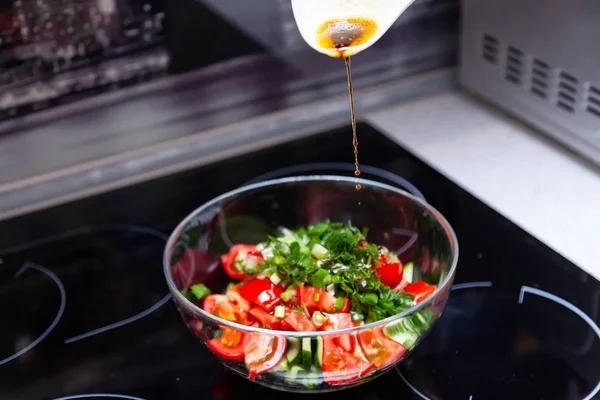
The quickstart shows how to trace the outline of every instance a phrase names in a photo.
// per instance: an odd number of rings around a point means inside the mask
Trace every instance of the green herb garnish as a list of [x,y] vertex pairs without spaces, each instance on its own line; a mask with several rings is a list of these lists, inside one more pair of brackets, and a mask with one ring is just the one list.
[[348,224],[326,221],[277,236],[269,236],[263,245],[272,249],[273,255],[267,258],[263,264],[251,273],[276,271],[283,285],[308,285],[324,289],[331,284],[335,284],[337,300],[335,308],[340,309],[344,306],[343,296],[350,299],[353,318],[364,319],[369,322],[389,317],[407,309],[413,305],[413,295],[394,291],[380,281],[372,265],[378,262],[381,247],[366,241],[368,229],[361,229]]
[[201,300],[205,297],[212,293],[211,292],[210,289],[203,284],[201,282],[190,287],[190,289],[191,293],[195,296],[197,300]]

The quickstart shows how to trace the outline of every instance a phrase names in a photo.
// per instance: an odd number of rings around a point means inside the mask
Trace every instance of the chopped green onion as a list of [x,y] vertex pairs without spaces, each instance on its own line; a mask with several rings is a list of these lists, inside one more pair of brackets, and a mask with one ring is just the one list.
[[337,298],[335,305],[336,310],[338,311],[342,309],[345,304],[345,300],[342,298]]
[[312,255],[316,258],[320,260],[325,259],[329,253],[327,249],[323,246],[322,245],[317,243],[318,244],[313,245],[311,252]]
[[314,301],[317,302],[319,301],[320,297],[320,293],[316,293],[314,296]]
[[274,316],[277,318],[281,319],[285,317],[285,306],[283,306],[279,305],[281,306],[276,306],[274,310]]
[[190,290],[198,300],[202,300],[205,297],[211,293],[210,289],[203,284],[202,283],[198,283],[198,284],[191,286]]
[[313,324],[317,327],[321,327],[327,320],[327,317],[320,312],[319,311],[315,311],[312,316],[312,320]]
[[276,285],[277,285],[281,282],[281,278],[276,274],[278,273],[273,273],[270,277],[271,282]]
[[286,292],[281,293],[280,297],[284,302],[288,302],[292,300],[295,294],[295,292],[291,290],[284,291]]

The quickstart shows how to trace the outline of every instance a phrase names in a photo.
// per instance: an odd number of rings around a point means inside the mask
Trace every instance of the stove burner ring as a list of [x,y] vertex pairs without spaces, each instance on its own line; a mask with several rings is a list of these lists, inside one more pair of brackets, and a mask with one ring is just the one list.
[[104,397],[105,398],[113,398],[133,400],[146,400],[142,398],[126,395],[115,394],[103,393],[98,393],[94,394],[86,394],[74,395],[63,397],[52,399],[55,400],[73,400],[77,399],[96,398]]
[[[580,309],[571,303],[551,293],[524,285],[520,290],[518,301],[519,304],[523,304],[525,294],[528,293],[550,300],[566,308],[574,313],[587,323],[592,329],[600,340],[600,327],[585,313]],[[474,282],[458,284],[453,285],[452,291],[464,289],[492,287],[493,286],[492,282],[485,281],[487,282]],[[395,368],[397,373],[407,386],[418,396],[424,400],[432,400],[424,394],[419,391],[415,386],[411,384],[401,371],[397,365]],[[600,392],[600,381],[587,396],[581,400],[593,400],[596,395]],[[474,400],[471,394],[467,400]]]
[[[106,226],[89,226],[76,229],[57,235],[39,239],[31,242],[9,248],[4,249],[0,252],[0,256],[5,256],[17,252],[84,234],[89,234],[100,232],[127,231],[151,236],[160,240],[167,241],[168,235],[154,229],[146,227],[134,225],[108,225]],[[49,270],[45,268],[32,263],[27,263],[18,271],[15,277],[19,277],[27,268],[33,268],[44,273],[49,276],[55,281],[59,288],[61,293],[61,304],[58,315],[48,329],[37,339],[25,348],[13,355],[0,361],[0,365],[8,362],[20,356],[34,347],[46,337],[58,323],[64,311],[66,304],[66,293],[63,285],[59,278]],[[168,293],[162,299],[152,306],[141,312],[127,319],[64,340],[65,345],[91,337],[104,332],[129,324],[147,316],[160,308],[170,300],[172,295]]]
[[61,301],[57,314],[52,322],[46,330],[36,339],[24,348],[11,356],[4,359],[0,360],[0,365],[7,363],[21,356],[36,346],[50,334],[59,322],[64,312],[66,305],[66,292],[63,284],[59,278],[52,272],[46,268],[32,263],[26,263],[15,273],[15,278],[19,278],[27,269],[34,269],[47,275],[54,281],[60,291]]
[[[321,163],[314,163],[302,164],[286,167],[265,173],[256,177],[240,186],[245,186],[251,184],[292,175],[297,174],[327,170],[332,170],[348,172],[353,172],[355,168],[354,164],[335,162],[330,163],[325,162]],[[375,176],[388,181],[412,194],[418,198],[425,201],[425,197],[419,189],[407,180],[393,173],[379,168],[366,165],[362,165],[360,168],[363,173]]]

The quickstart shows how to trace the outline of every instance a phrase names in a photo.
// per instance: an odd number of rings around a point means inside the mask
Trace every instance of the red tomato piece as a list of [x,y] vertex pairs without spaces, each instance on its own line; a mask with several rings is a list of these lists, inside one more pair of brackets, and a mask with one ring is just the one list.
[[319,310],[321,298],[328,294],[327,292],[320,288],[313,287],[309,286],[298,286],[296,290],[296,294],[297,302],[298,306],[306,310],[310,313]]
[[263,259],[262,254],[256,250],[256,245],[237,244],[237,245],[232,246],[226,258],[222,256],[221,259],[225,271],[231,278],[239,280],[243,279],[245,277],[245,273],[243,269],[241,270],[237,268],[236,263],[238,261],[244,260],[247,257],[251,257],[259,259]]
[[239,290],[240,295],[246,300],[259,306],[270,312],[281,302],[280,296],[283,292],[282,288],[274,284],[268,279],[252,279],[243,285]]
[[438,288],[434,285],[430,285],[423,281],[420,281],[407,285],[404,289],[405,292],[413,294],[415,303],[419,303],[424,300],[430,295]]
[[349,312],[351,307],[351,303],[349,299],[343,296],[344,304],[340,310],[339,309],[339,313],[347,313]]
[[208,347],[219,356],[232,360],[244,360],[244,333],[230,328],[224,328],[221,337],[212,339],[207,342]]
[[321,290],[319,300],[319,307],[318,307],[320,311],[325,312],[332,313],[337,311],[336,308],[336,303],[337,299],[329,293],[327,291]]
[[322,371],[325,382],[333,386],[339,386],[354,383],[358,380],[361,374],[362,364],[361,359],[351,352],[348,352],[338,346],[332,338],[325,336],[323,340]]
[[[326,314],[328,319],[321,328],[323,330],[333,330],[350,328],[357,325],[352,319],[351,315],[347,313],[337,313],[335,314]],[[340,334],[342,335],[331,336],[331,337],[335,344],[345,351],[354,353],[356,340],[352,334]]]
[[281,321],[280,325],[280,329],[286,331],[294,331],[294,329],[285,319]]
[[251,332],[253,333],[247,333],[244,343],[244,358],[246,366],[249,372],[249,379],[252,380],[258,375],[265,373],[279,363],[285,352],[287,344],[286,338],[276,337],[264,334]]
[[264,326],[269,329],[276,330],[280,329],[281,321],[269,313],[265,311],[259,307],[254,307],[248,312],[254,317]]
[[288,324],[294,331],[308,332],[309,331],[315,331],[317,330],[309,318],[302,313],[295,311],[291,311],[289,315],[284,318],[284,322]]
[[225,295],[216,294],[207,295],[204,299],[203,305],[203,309],[207,312],[214,315],[217,305],[222,302],[230,302],[229,298]]
[[380,281],[391,288],[393,288],[399,285],[403,278],[403,267],[401,263],[393,263],[391,264],[387,264],[381,265],[377,268],[377,272],[379,276]]
[[364,330],[358,333],[358,341],[363,353],[369,362],[373,364],[380,369],[394,364],[399,361],[405,352],[405,348],[403,346],[396,342],[387,338],[383,332],[382,327],[376,327],[376,328]]
[[352,319],[351,314],[347,313],[336,313],[334,314],[325,314],[327,321],[323,324],[322,329],[325,330],[331,330],[344,329],[353,327],[358,325]]
[[249,301],[242,297],[239,292],[240,288],[243,284],[235,284],[237,285],[230,286],[227,291],[227,296],[233,300],[236,304],[242,311],[246,312],[250,311],[252,306]]

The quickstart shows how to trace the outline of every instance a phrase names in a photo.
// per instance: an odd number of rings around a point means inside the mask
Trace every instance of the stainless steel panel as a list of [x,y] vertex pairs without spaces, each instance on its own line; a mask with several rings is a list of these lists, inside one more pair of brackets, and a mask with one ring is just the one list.
[[493,102],[590,159],[600,164],[600,46],[596,43],[600,37],[600,2],[593,0],[463,0],[460,65],[460,81],[469,90]]

